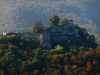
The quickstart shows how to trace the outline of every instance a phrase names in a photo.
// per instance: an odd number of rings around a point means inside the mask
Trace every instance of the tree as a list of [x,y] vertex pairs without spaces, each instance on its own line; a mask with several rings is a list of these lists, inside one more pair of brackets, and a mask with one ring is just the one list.
[[51,62],[51,63],[56,64],[63,64],[63,57],[57,54],[53,55]]
[[34,70],[33,75],[41,75],[41,72],[38,70]]
[[20,41],[17,36],[13,34],[14,35],[8,36],[7,37],[7,42],[10,43],[15,44],[13,45],[18,45]]
[[63,26],[67,25],[68,21],[67,18],[64,17],[59,20],[59,24]]
[[54,70],[54,75],[61,75],[61,72],[58,68],[55,72]]
[[57,53],[64,53],[64,48],[62,46],[58,45],[55,47]]
[[15,56],[10,50],[8,53],[7,51],[4,55],[4,57],[5,61],[4,59],[5,63],[9,64],[14,61],[16,60]]
[[53,16],[49,19],[49,21],[51,26],[58,26],[59,24],[59,17],[55,15]]
[[41,32],[42,24],[40,21],[36,20],[36,22],[35,20],[31,26],[30,31],[30,33],[40,33]]

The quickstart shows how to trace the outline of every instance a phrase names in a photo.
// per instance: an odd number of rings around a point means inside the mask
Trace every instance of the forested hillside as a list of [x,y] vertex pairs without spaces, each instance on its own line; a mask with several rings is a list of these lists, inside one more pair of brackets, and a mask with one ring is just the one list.
[[99,15],[100,9],[99,11],[100,4],[99,6],[100,1],[98,0],[70,0],[72,1],[68,0],[41,0],[43,1],[39,0],[19,0],[21,1],[17,0],[8,0],[10,1],[4,0],[0,0],[0,30],[1,34],[3,32],[14,32],[12,31],[17,32],[28,31],[30,26],[33,22],[33,21],[37,19],[41,21],[42,23],[47,24],[48,24],[48,17],[49,19],[52,15],[56,14],[60,16],[65,16],[69,19],[72,19],[77,23],[88,30],[90,34],[91,33],[94,34],[97,38],[98,41],[100,36],[99,34],[100,34],[99,28],[100,20],[99,22],[100,16],[99,18],[100,13]]
[[[41,42],[42,41],[38,41],[31,39],[23,37],[18,38],[15,34],[13,34],[9,36],[0,36],[0,75],[100,75],[100,45],[96,46],[98,45],[95,46],[95,39],[92,35],[92,38],[91,36],[86,38],[85,39],[83,35],[82,34],[83,38],[82,40],[87,39],[87,41],[85,41],[81,42],[81,43],[76,40],[75,41],[71,40],[65,41],[61,44],[62,43],[57,43],[55,47],[52,47],[52,49],[48,50],[40,46]],[[93,48],[94,45],[95,47]],[[66,47],[68,48],[65,48]]]

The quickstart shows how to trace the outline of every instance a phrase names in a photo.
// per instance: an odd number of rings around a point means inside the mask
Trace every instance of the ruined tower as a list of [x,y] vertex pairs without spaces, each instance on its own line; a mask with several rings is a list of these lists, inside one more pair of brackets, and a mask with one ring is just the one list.
[[41,45],[42,47],[47,49],[51,49],[51,44],[50,37],[50,33],[46,33],[48,32],[40,34],[40,39]]

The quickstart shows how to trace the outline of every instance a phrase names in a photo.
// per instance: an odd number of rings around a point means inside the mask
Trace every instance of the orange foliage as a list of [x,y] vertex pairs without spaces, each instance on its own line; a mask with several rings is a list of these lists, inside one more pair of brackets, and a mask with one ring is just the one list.
[[77,57],[79,61],[80,60],[83,58],[83,54],[82,53],[78,53]]
[[87,65],[86,67],[86,71],[91,71],[92,69],[92,65]]
[[89,74],[85,71],[81,72],[81,75],[87,75]]
[[91,61],[87,61],[86,65],[91,65]]
[[31,75],[27,72],[24,72],[23,75]]
[[71,56],[71,61],[77,61],[77,57],[74,55]]
[[34,70],[33,75],[41,75],[41,72],[38,70]]
[[57,54],[55,55],[53,55],[53,57],[51,61],[53,63],[59,64],[64,61],[61,60],[63,60],[62,56],[61,56]]
[[90,48],[89,52],[89,56],[95,56],[96,52],[97,51],[92,48]]
[[93,63],[91,64],[96,65],[98,64],[98,61],[94,59]]
[[4,70],[0,70],[0,75],[4,75]]
[[3,50],[8,48],[9,47],[5,44],[0,44],[0,49],[4,49]]

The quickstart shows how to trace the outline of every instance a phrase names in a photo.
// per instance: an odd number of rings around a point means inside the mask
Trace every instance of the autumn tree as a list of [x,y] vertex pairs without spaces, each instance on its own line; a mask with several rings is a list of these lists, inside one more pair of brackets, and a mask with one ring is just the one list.
[[33,75],[41,75],[41,72],[38,70],[34,70]]
[[54,70],[54,75],[61,75],[62,74],[60,70],[58,68],[55,72]]
[[57,54],[55,55],[53,55],[51,62],[55,64],[63,64],[63,57]]

